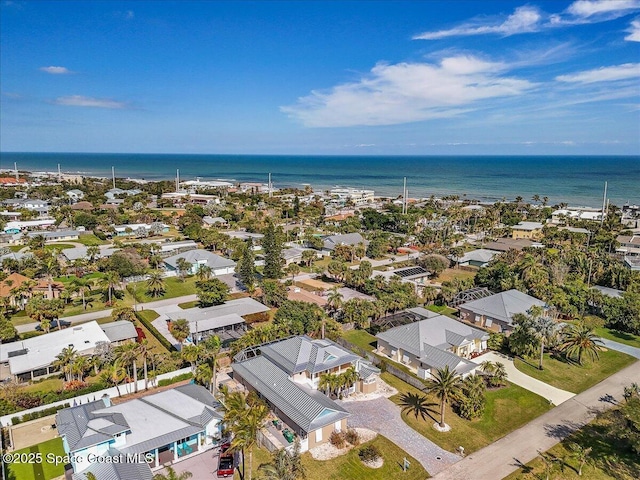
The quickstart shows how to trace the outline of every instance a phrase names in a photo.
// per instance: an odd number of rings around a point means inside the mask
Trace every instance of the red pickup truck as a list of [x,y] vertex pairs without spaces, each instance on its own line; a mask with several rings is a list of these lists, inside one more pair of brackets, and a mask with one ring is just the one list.
[[225,444],[221,446],[220,451],[217,473],[217,477],[228,477],[234,475],[235,467],[235,457],[233,453],[229,453],[228,450],[230,446],[229,444]]

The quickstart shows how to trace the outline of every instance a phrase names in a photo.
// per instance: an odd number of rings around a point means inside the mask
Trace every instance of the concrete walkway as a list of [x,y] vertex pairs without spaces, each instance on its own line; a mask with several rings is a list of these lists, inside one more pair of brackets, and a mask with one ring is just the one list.
[[621,401],[624,387],[634,382],[640,383],[640,364],[635,363],[616,373],[588,390],[577,395],[527,424],[490,445],[470,455],[454,465],[433,477],[438,480],[491,480],[503,478],[519,468],[520,464],[525,464],[537,457],[539,451],[546,451],[595,418],[597,412],[611,408]]
[[610,340],[602,338],[600,338],[606,348],[624,353],[625,353],[638,359],[640,359],[640,348],[630,346],[625,344]]
[[505,367],[509,381],[517,385],[541,396],[549,400],[555,405],[559,405],[576,395],[573,393],[559,389],[527,375],[518,370],[515,366],[512,358],[506,356],[495,352],[489,352],[471,360],[479,364],[485,361],[498,362],[502,363]]
[[414,430],[403,421],[400,414],[400,408],[387,398],[381,397],[376,399],[365,401],[359,401],[337,402],[351,414],[348,421],[349,427],[358,427],[370,429],[386,437],[392,442],[419,461],[431,476],[459,461],[461,457],[443,449]]

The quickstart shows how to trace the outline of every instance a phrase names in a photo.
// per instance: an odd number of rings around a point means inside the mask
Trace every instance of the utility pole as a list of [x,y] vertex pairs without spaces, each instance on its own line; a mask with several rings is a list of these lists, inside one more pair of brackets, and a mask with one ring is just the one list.
[[268,182],[269,198],[272,198],[272,186],[271,173],[269,173],[268,176]]
[[14,168],[16,183],[19,183],[19,175],[17,167],[17,162],[14,162]]
[[61,170],[60,164],[59,163],[57,164],[58,170],[58,180],[60,181],[62,179]]
[[602,226],[604,221],[606,205],[607,195],[607,182],[605,181],[604,189],[603,202],[601,218],[601,228]]
[[179,193],[179,169],[177,169],[176,178],[176,193]]
[[406,198],[407,192],[406,181],[406,177],[404,177],[403,189],[403,193],[402,214],[406,214]]
[[112,167],[112,181],[113,189],[117,188],[116,187],[115,176],[115,169],[113,165]]

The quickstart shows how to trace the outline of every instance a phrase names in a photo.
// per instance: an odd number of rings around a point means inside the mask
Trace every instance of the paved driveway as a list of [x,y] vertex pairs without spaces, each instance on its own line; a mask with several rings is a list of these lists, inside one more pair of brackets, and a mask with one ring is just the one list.
[[606,347],[611,350],[619,351],[620,352],[625,353],[638,359],[640,359],[640,348],[633,347],[625,344],[602,338],[600,338],[604,345]]
[[460,457],[441,448],[411,428],[402,420],[399,407],[385,397],[365,401],[357,401],[337,402],[351,414],[348,421],[349,426],[370,429],[386,437],[392,442],[419,461],[429,474],[434,475],[459,461]]
[[[217,449],[212,449],[196,455],[171,465],[178,476],[183,472],[187,471],[192,473],[193,480],[217,479],[218,451]],[[155,474],[167,474],[167,469],[162,469],[153,473]]]
[[493,352],[489,352],[471,360],[477,363],[481,363],[485,361],[500,362],[504,365],[508,375],[508,380],[517,385],[541,396],[553,402],[554,405],[559,405],[575,396],[574,393],[562,390],[547,384],[541,381],[531,377],[523,373],[516,368],[512,359],[504,355]]

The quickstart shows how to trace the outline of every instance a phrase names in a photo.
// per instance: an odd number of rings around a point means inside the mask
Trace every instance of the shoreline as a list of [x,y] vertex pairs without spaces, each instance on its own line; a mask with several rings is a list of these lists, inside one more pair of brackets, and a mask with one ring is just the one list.
[[[455,193],[450,193],[443,195],[432,195],[425,197],[407,197],[409,201],[424,202],[432,198],[442,201],[444,197],[451,195],[458,195],[457,201],[469,201],[471,205],[492,205],[501,202],[515,202],[515,200],[507,197],[491,197],[484,195],[459,195]],[[110,181],[112,177],[94,174],[86,171],[66,171],[22,170],[18,169],[19,174],[52,178],[58,177],[59,175],[78,176],[104,181]],[[378,191],[375,187],[349,187],[344,185],[318,186],[311,183],[302,183],[298,184],[282,184],[279,189],[293,188],[303,190],[305,186],[310,186],[315,194],[322,195],[326,189],[335,188],[349,188]],[[142,178],[122,177],[116,175],[115,180],[127,181],[142,184],[164,181],[175,181],[175,177],[166,176],[162,178],[146,179]],[[224,181],[233,183],[237,185],[244,183],[261,183],[267,187],[267,182],[263,183],[258,179],[241,181],[236,179],[226,178],[193,177],[206,181]],[[581,209],[600,209],[602,206],[568,204],[566,208]],[[393,200],[402,196],[381,195],[373,197],[377,200]],[[0,175],[15,175],[15,169],[0,169]],[[553,207],[553,202],[549,202],[546,206]],[[538,206],[542,208],[542,204],[538,202]],[[181,178],[185,182],[188,178]]]

